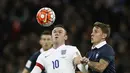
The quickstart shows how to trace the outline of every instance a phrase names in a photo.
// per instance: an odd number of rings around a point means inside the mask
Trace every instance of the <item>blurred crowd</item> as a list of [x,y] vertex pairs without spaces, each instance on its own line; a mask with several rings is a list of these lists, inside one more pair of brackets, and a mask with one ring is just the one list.
[[[90,37],[91,32],[93,24],[95,21],[99,21],[108,24],[110,24],[111,28],[111,35],[109,39],[107,41],[114,49],[116,53],[116,69],[117,73],[130,73],[130,66],[129,61],[130,63],[130,58],[129,54],[130,52],[129,48],[130,42],[130,2],[129,0],[0,0],[0,73],[21,73],[24,67],[27,60],[32,54],[40,49],[39,41],[40,33],[44,31],[45,30],[52,30],[53,26],[59,24],[63,24],[66,28],[68,31],[69,38],[66,42],[68,43],[66,44],[76,45],[80,51],[83,56],[84,56],[87,51],[91,48]],[[56,15],[56,20],[54,24],[52,26],[48,27],[43,27],[38,24],[36,20],[36,14],[38,10],[43,7],[49,7],[53,9],[55,11]]]

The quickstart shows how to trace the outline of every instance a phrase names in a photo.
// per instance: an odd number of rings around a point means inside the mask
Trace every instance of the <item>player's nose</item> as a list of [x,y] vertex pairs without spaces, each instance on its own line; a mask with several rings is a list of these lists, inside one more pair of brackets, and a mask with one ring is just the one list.
[[56,33],[55,32],[55,36],[58,36],[60,34]]
[[91,38],[93,35],[93,33],[91,33]]

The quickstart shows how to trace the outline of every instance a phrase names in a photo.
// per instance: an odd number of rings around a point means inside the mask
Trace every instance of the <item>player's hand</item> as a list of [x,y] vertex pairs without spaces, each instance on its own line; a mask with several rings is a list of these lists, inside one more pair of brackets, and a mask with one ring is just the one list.
[[81,63],[84,64],[88,64],[89,60],[88,58],[84,57],[81,59]]

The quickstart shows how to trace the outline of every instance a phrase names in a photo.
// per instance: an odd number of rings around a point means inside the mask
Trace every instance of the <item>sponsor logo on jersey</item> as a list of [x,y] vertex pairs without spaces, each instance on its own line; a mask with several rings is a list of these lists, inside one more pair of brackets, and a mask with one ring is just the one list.
[[46,55],[45,58],[46,58],[50,55]]
[[97,52],[96,57],[97,59],[99,55],[99,54]]

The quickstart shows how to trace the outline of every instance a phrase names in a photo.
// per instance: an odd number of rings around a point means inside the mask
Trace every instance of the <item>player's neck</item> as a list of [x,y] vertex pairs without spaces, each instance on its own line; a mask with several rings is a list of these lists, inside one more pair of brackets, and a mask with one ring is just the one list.
[[43,50],[46,51],[51,48],[42,47]]
[[104,39],[96,43],[93,43],[93,46],[97,45],[102,42],[105,41]]
[[56,49],[62,45],[66,44],[64,43],[55,43],[54,45],[53,43],[53,48]]

